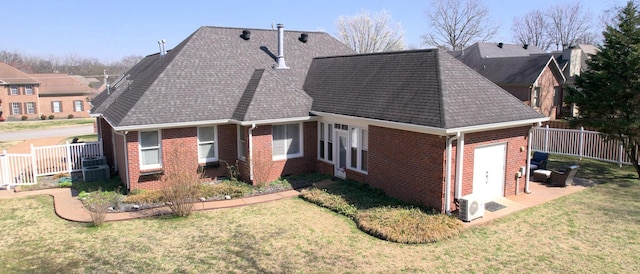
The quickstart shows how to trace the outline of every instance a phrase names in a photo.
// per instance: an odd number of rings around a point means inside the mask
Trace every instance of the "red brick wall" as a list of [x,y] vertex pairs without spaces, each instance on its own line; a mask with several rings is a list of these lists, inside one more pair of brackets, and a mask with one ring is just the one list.
[[[476,147],[491,144],[506,143],[505,183],[504,190],[504,196],[511,196],[516,194],[516,179],[515,175],[522,166],[526,166],[527,146],[527,139],[529,127],[521,127],[517,128],[505,129],[493,131],[465,134],[464,163],[464,171],[462,183],[462,196],[473,193],[473,179],[474,157],[474,151]],[[525,177],[520,177],[519,193],[524,193]]]
[[556,114],[559,106],[558,102],[555,102],[555,91],[554,87],[560,86],[558,81],[549,67],[547,66],[542,73],[538,80],[538,84],[541,88],[541,107],[534,107],[534,109],[546,116],[552,119],[556,119]]
[[[47,116],[54,115],[56,119],[67,119],[69,114],[72,114],[74,118],[85,118],[89,117],[89,111],[91,107],[87,99],[88,95],[81,95],[79,96],[72,96],[40,97],[40,114]],[[53,113],[52,101],[61,101],[61,112]],[[75,111],[74,101],[78,100],[82,102],[83,107],[81,111]]]
[[437,136],[374,126],[369,126],[369,162],[368,183],[372,186],[384,190],[387,195],[406,201],[431,207],[441,211],[442,207],[444,183],[444,156],[446,138]]
[[283,176],[310,173],[315,172],[315,163],[317,156],[317,122],[307,122],[302,125],[303,131],[303,156],[297,158],[281,160],[272,160],[272,125],[266,125],[259,126],[253,130],[253,137],[252,141],[253,157],[254,184],[262,181],[267,182],[275,180]]
[[[2,117],[6,120],[12,121],[16,121],[21,120],[22,116],[25,115],[31,120],[38,119],[39,116],[40,106],[38,103],[38,85],[32,85],[34,94],[32,95],[25,95],[25,85],[17,85],[19,95],[10,95],[10,85],[6,85],[4,86],[0,86],[0,99],[2,102],[0,105],[0,110],[3,112]],[[20,103],[21,109],[21,114],[11,115],[11,103]],[[25,103],[29,102],[34,103],[35,107],[35,114],[26,114],[26,108]]]

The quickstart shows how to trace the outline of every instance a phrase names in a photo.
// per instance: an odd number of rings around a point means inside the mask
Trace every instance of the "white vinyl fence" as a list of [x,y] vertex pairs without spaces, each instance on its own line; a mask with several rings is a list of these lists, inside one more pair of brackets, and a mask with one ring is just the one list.
[[59,173],[70,173],[82,170],[82,158],[87,157],[99,157],[103,155],[102,150],[102,142],[97,142],[75,143],[67,143],[62,145],[39,147],[31,147],[31,154],[7,154],[6,151],[0,155],[0,185],[7,186],[24,185],[37,184],[37,176],[51,175]]
[[532,150],[558,154],[569,155],[595,159],[620,164],[631,164],[620,141],[614,140],[605,141],[599,132],[580,129],[566,129],[550,128],[547,126],[534,129],[532,135]]

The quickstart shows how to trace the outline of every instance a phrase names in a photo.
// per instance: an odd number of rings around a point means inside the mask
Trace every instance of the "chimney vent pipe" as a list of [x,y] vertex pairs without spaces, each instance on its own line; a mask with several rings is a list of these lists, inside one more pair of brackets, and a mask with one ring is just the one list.
[[277,65],[277,69],[288,69],[285,62],[284,55],[284,25],[282,24],[277,24],[278,38],[278,46]]

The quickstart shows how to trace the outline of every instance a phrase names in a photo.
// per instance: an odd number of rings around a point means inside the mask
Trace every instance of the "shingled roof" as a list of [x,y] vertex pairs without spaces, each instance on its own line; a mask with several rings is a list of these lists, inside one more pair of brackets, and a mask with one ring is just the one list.
[[97,92],[87,84],[78,81],[76,77],[64,74],[55,74],[51,73],[49,74],[30,74],[29,76],[41,83],[38,90],[39,96],[63,96],[86,95],[92,95]]
[[[301,89],[312,58],[320,56],[342,55],[353,53],[348,47],[326,33],[318,32],[284,31],[284,58],[289,69],[275,69],[278,40],[277,30],[267,30],[251,29],[250,39],[246,40],[240,37],[244,29],[239,28],[201,27],[164,56],[157,54],[147,56],[127,72],[122,79],[115,81],[110,89],[102,92],[91,101],[94,106],[92,113],[103,117],[116,128],[132,128],[152,125],[163,126],[174,124],[194,124],[225,120],[252,121],[304,117],[308,117],[312,99]],[[309,35],[304,43],[300,38],[302,33]]]
[[0,85],[21,84],[38,84],[39,82],[31,77],[25,73],[14,67],[0,61]]
[[438,49],[421,50],[316,58],[309,69],[304,88],[314,99],[312,110],[318,112],[329,113],[445,129],[450,129],[518,121],[545,119],[545,117],[525,105],[519,100],[492,82],[478,74],[446,52]]

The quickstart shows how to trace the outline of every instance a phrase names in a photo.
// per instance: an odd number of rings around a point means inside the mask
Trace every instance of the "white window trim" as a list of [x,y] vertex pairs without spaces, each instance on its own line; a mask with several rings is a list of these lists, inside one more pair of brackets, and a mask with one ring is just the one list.
[[[52,113],[61,113],[62,111],[62,102],[60,101],[53,101],[52,104]],[[57,112],[56,109],[56,104],[58,107]]]
[[[9,88],[9,94],[13,96],[20,95],[20,91],[18,86],[14,85],[10,85]],[[13,91],[15,90],[15,95]]]
[[[16,102],[12,102],[10,105],[11,111],[11,115],[20,115],[22,111],[21,110],[20,103]],[[18,110],[16,113],[14,106],[17,106],[17,110]]]
[[153,149],[157,148],[159,152],[159,162],[158,164],[148,165],[143,165],[142,154],[141,138],[141,134],[144,132],[153,132],[151,131],[140,131],[138,134],[138,152],[139,156],[140,170],[158,169],[162,168],[162,131],[160,130],[156,130],[157,133],[158,131],[158,145],[159,146],[150,148],[148,149]]
[[[74,112],[82,112],[84,108],[82,100],[74,100],[73,102]],[[79,110],[78,110],[77,106],[80,106]],[[79,101],[79,105],[77,104]]]
[[[25,105],[25,114],[35,114],[35,103],[33,102],[26,102]],[[32,112],[29,111],[29,105],[33,106],[32,107]]]
[[[246,138],[247,138],[244,134],[244,127],[241,125],[237,125],[237,149],[238,159],[242,161],[246,161],[246,156],[245,156],[247,148],[246,143]],[[241,137],[245,137],[243,141]]]
[[[219,157],[218,158],[219,153],[218,146],[218,132],[217,125],[212,126],[213,127],[214,131],[214,140],[212,141],[201,142],[200,139],[200,128],[205,128],[212,127],[208,126],[198,127],[197,132],[197,144],[199,163],[203,163],[214,162],[218,161]],[[202,144],[209,144],[211,143],[215,144],[214,145],[214,153],[215,157],[209,158],[201,158],[199,154],[200,150],[199,151],[199,146]]]
[[[349,138],[349,145],[348,143],[349,148],[347,151],[347,159],[348,163],[346,164],[347,169],[355,171],[364,174],[368,174],[368,171],[362,170],[362,160],[361,162],[362,147],[363,143],[362,140],[363,128],[349,126],[348,134]],[[357,140],[356,157],[356,168],[353,168],[351,163],[352,155],[351,151],[353,142],[353,137],[351,133],[354,128],[357,131],[356,138],[360,138]],[[368,134],[368,128],[367,131]]]
[[274,143],[273,134],[273,126],[283,126],[291,124],[296,124],[294,123],[289,123],[285,124],[276,124],[272,125],[272,135],[271,133],[272,141],[272,160],[283,160],[288,159],[299,158],[304,156],[304,152],[303,151],[304,147],[303,132],[304,132],[303,123],[297,123],[299,126],[299,153],[293,154],[277,155],[277,156],[273,154],[273,141]]

